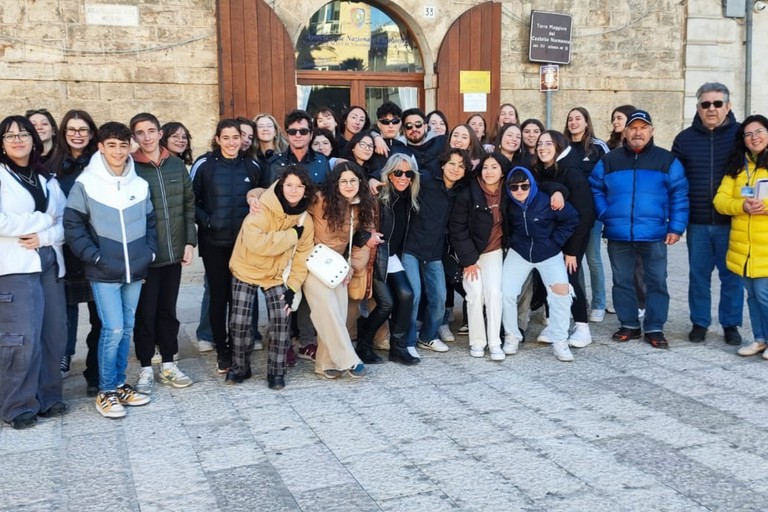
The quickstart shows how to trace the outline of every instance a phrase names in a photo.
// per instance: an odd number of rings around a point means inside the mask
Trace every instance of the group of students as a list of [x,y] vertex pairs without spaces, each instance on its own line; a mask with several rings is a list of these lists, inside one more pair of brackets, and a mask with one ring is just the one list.
[[[364,108],[352,105],[339,120],[331,109],[289,111],[282,126],[269,114],[219,121],[209,151],[192,162],[190,133],[180,122],[162,124],[150,113],[136,114],[128,126],[111,121],[98,128],[87,111],[69,110],[59,125],[45,109],[0,121],[3,149],[0,159],[0,325],[4,367],[0,369],[0,417],[16,429],[34,425],[37,418],[65,414],[61,380],[68,375],[76,342],[78,303],[87,302],[91,327],[84,375],[99,412],[106,417],[124,417],[125,407],[148,404],[155,380],[179,388],[193,384],[173,359],[178,349],[176,306],[182,266],[190,263],[197,245],[205,269],[206,287],[198,333],[200,351],[217,350],[217,369],[228,385],[252,378],[251,353],[262,348],[257,293],[264,294],[268,319],[267,383],[270,389],[283,389],[287,370],[299,358],[314,360],[314,372],[328,379],[364,377],[368,364],[382,363],[373,343],[383,326],[389,329],[389,360],[409,366],[420,363],[419,349],[444,352],[455,338],[449,327],[455,292],[464,295],[470,356],[500,361],[518,351],[532,308],[545,307],[550,320],[536,340],[551,343],[557,360],[573,361],[570,347],[585,348],[592,340],[588,322],[602,321],[606,313],[605,284],[600,249],[602,222],[597,219],[589,175],[605,154],[622,146],[625,123],[637,110],[628,104],[614,109],[608,144],[597,138],[586,108],[571,109],[563,131],[547,130],[534,118],[522,122],[514,105],[501,105],[489,131],[484,117],[475,114],[450,130],[445,115],[386,102],[377,108],[375,126]],[[749,127],[742,172],[734,168],[732,180],[749,184],[765,174],[768,121],[758,115]],[[307,268],[307,257],[319,243],[345,256],[350,268],[341,285],[332,288]],[[749,302],[756,342],[764,348],[768,327],[759,279]],[[725,199],[725,190],[715,205],[734,217],[764,213],[761,200]],[[135,389],[125,381],[131,337],[141,366]],[[582,261],[586,255],[593,298],[587,302]],[[350,297],[350,282],[369,283],[360,296]],[[642,279],[635,286],[642,309]]]

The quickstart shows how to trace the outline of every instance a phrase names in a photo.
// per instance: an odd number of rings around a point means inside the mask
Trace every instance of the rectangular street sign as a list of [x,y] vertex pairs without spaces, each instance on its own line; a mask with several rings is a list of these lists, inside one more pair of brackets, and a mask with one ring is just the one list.
[[571,59],[572,16],[567,14],[539,11],[532,11],[531,16],[529,51],[529,60],[533,62],[564,64],[569,64]]

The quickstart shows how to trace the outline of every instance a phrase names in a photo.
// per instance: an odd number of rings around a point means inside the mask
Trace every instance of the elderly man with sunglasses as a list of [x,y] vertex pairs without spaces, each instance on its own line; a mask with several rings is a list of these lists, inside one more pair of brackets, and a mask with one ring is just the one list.
[[730,217],[720,214],[713,208],[713,199],[725,173],[729,158],[735,146],[735,136],[739,126],[731,109],[728,87],[720,83],[705,83],[697,91],[696,113],[691,126],[679,133],[674,140],[672,151],[684,166],[689,185],[690,219],[686,237],[689,261],[689,277],[688,298],[690,318],[692,326],[689,336],[690,342],[704,342],[711,322],[711,279],[713,270],[717,268],[720,280],[720,295],[718,309],[718,320],[723,329],[725,342],[730,345],[740,345],[742,340],[738,327],[742,325],[744,297],[742,279],[726,267],[726,261],[731,221]]
[[313,182],[318,185],[323,183],[330,168],[329,162],[323,154],[313,151],[310,146],[312,131],[312,117],[303,110],[295,109],[286,114],[284,125],[287,136],[289,147],[282,153],[276,154],[268,161],[269,165],[268,177],[261,181],[265,188],[278,179],[284,167],[294,164],[301,164],[306,168]]

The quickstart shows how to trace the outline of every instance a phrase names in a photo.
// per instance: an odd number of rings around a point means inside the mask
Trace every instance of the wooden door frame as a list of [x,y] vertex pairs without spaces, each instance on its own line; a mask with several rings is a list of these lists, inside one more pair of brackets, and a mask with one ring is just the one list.
[[333,85],[350,87],[350,105],[365,105],[365,86],[380,87],[394,86],[415,87],[418,91],[418,106],[423,109],[424,103],[424,73],[374,72],[323,71],[311,70],[297,70],[297,85]]

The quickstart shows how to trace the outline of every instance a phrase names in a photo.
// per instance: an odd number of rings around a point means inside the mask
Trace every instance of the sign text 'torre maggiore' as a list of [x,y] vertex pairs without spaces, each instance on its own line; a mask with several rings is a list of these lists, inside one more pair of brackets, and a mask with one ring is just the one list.
[[533,62],[564,64],[569,64],[571,59],[572,15],[540,11],[532,11],[531,16],[529,51],[529,60]]

